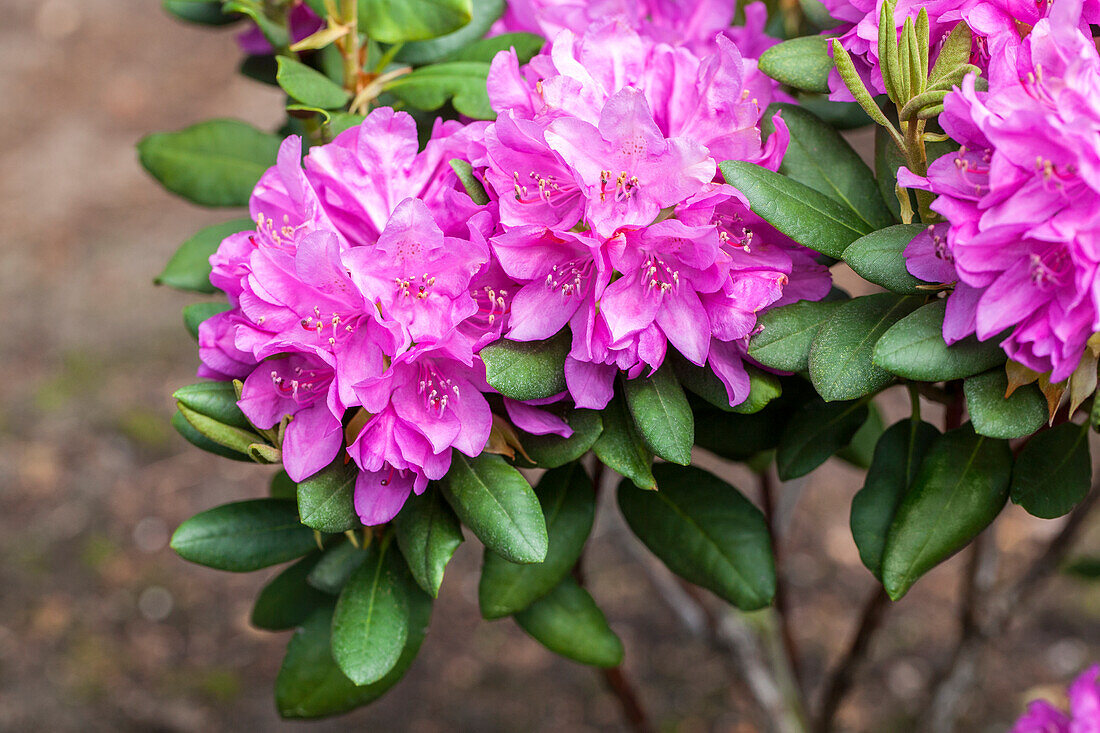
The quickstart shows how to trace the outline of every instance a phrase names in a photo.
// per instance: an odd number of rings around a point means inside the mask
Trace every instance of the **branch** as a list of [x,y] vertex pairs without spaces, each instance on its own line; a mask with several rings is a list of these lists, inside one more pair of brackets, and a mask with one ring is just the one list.
[[769,533],[769,538],[776,571],[776,585],[774,597],[774,606],[778,619],[779,631],[785,657],[795,687],[801,696],[805,694],[801,673],[798,649],[791,627],[790,608],[785,581],[780,570],[782,566],[778,533],[779,529],[774,505],[774,485],[769,466],[758,474],[759,492]]
[[621,666],[610,668],[605,668],[601,670],[605,680],[619,702],[624,716],[634,733],[655,733],[656,730],[649,721],[647,716],[639,701],[637,694],[624,673]]

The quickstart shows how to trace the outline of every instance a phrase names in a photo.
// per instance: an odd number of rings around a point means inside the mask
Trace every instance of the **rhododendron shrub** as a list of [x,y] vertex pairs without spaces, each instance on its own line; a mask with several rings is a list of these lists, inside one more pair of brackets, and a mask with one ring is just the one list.
[[[370,703],[399,681],[416,657],[449,562],[469,533],[486,547],[477,601],[485,618],[512,617],[531,636],[563,657],[602,668],[638,731],[649,726],[620,669],[624,648],[582,581],[599,491],[615,490],[624,523],[668,569],[743,611],[775,606],[783,644],[790,644],[771,480],[802,478],[834,455],[868,472],[851,502],[851,535],[878,589],[863,615],[852,651],[825,680],[818,709],[787,699],[785,714],[829,731],[887,599],[899,601],[920,578],[991,527],[1009,500],[1046,520],[1091,507],[1089,429],[1100,423],[1096,392],[1100,334],[1099,56],[1088,29],[1099,15],[1091,3],[899,3],[737,7],[727,0],[611,2],[424,0],[412,14],[402,2],[191,0],[164,5],[184,20],[218,25],[242,21],[243,72],[286,93],[287,122],[273,133],[227,118],[145,138],[140,161],[167,189],[201,205],[247,208],[247,216],[205,229],[181,246],[157,281],[216,298],[186,307],[183,318],[198,343],[198,383],[177,390],[175,428],[197,447],[227,458],[277,466],[268,497],[225,503],[183,522],[171,544],[184,559],[224,570],[251,571],[293,561],[260,593],[251,620],[260,629],[293,630],[275,697],[284,717],[321,717]],[[1019,723],[1076,731],[1094,676],[1074,687],[1074,718],[1037,703]],[[752,499],[694,462],[742,464],[761,479]],[[1029,585],[1066,552],[1081,522],[1075,519],[1020,583]],[[868,125],[877,137],[874,171],[837,130]],[[887,427],[875,402],[888,391],[908,392],[911,415]],[[766,665],[782,687],[799,689],[791,646]],[[854,298],[832,282],[845,267],[864,279]],[[961,649],[972,649],[976,628],[965,627]],[[936,680],[958,683],[950,666]]]

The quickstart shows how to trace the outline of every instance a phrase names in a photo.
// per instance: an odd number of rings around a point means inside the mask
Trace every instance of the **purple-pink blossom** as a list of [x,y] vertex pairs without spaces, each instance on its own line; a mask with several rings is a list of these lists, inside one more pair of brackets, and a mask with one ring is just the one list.
[[1038,700],[1030,702],[1025,713],[1012,728],[1010,733],[1097,733],[1100,729],[1100,665],[1093,665],[1078,676],[1068,689],[1069,711],[1065,711],[1045,700]]
[[[287,27],[290,43],[295,43],[309,36],[324,27],[325,23],[303,0],[292,0],[292,5],[286,10],[287,18]],[[253,26],[237,35],[237,41],[241,50],[250,55],[267,55],[275,53],[274,49],[258,26]]]

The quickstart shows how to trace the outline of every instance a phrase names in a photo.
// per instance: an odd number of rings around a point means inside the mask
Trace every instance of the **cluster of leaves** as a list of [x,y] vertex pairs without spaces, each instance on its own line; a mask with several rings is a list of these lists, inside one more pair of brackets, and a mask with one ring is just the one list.
[[[227,504],[199,514],[178,528],[171,545],[184,558],[210,567],[242,573],[293,561],[260,592],[251,619],[259,629],[294,630],[276,686],[277,709],[286,717],[316,717],[343,712],[376,699],[399,680],[417,655],[448,563],[469,530],[486,547],[478,596],[485,619],[510,617],[548,649],[582,663],[607,667],[619,664],[624,648],[576,573],[593,523],[603,466],[624,477],[617,490],[618,507],[632,531],[671,571],[746,611],[769,606],[776,593],[776,572],[767,518],[737,488],[690,464],[695,447],[788,480],[806,475],[834,455],[869,470],[851,508],[851,531],[866,566],[897,600],[927,571],[965,546],[994,520],[1010,498],[1038,517],[1061,517],[1087,494],[1091,473],[1087,429],[1100,423],[1100,408],[1078,425],[1071,410],[1053,427],[1055,385],[1012,382],[997,342],[944,344],[942,285],[920,282],[906,271],[903,249],[922,226],[904,222],[909,195],[896,189],[896,170],[904,161],[886,127],[881,127],[873,172],[836,130],[873,122],[866,106],[833,104],[821,99],[831,64],[824,37],[809,36],[782,43],[763,56],[761,70],[806,95],[801,106],[778,104],[791,133],[791,146],[778,173],[744,162],[723,162],[722,172],[768,223],[832,263],[842,261],[883,292],[853,298],[838,289],[821,302],[800,302],[767,312],[749,346],[749,357],[770,371],[750,366],[752,389],[747,402],[731,408],[719,379],[674,354],[649,377],[621,381],[606,411],[558,408],[574,432],[569,439],[507,430],[505,445],[472,460],[455,452],[449,474],[410,501],[390,527],[363,528],[353,506],[354,474],[343,458],[297,486],[280,470],[266,498]],[[482,38],[503,9],[503,0],[363,0],[351,19],[332,3],[308,2],[328,23],[312,36],[291,46],[281,4],[242,0],[164,0],[165,9],[186,20],[220,26],[247,17],[263,31],[275,54],[245,59],[241,72],[284,89],[289,117],[285,129],[320,143],[362,119],[361,112],[374,103],[403,107],[428,126],[437,115],[491,118],[484,80],[493,54],[512,45],[529,58],[543,41],[527,34]],[[142,163],[168,190],[207,206],[244,206],[261,173],[273,164],[281,137],[233,120],[212,120],[178,132],[148,136],[140,145]],[[236,407],[240,384],[204,383],[178,389],[175,428],[195,446],[230,459],[278,464],[281,434],[254,428]],[[536,401],[562,392],[569,335],[538,343],[497,342],[482,351],[489,383],[505,397]],[[253,227],[246,218],[203,229],[181,246],[157,282],[211,295],[208,258],[226,235]],[[877,394],[901,383],[912,393],[913,415],[887,428],[873,403]],[[949,429],[943,432],[921,418],[921,397],[948,405]],[[183,309],[192,336],[201,322],[228,305],[210,300]],[[346,67],[349,32],[360,50],[351,79]],[[545,469],[534,487],[519,469]]]

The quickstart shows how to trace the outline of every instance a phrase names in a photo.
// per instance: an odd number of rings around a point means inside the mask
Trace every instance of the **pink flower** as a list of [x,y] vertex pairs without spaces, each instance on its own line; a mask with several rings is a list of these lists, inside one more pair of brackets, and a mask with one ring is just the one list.
[[1082,673],[1070,686],[1068,692],[1070,710],[1068,714],[1046,701],[1038,700],[1030,703],[1025,714],[1016,723],[1009,733],[1095,733],[1100,730],[1100,665],[1093,665]]
[[982,341],[1012,330],[1001,343],[1009,357],[1059,382],[1069,377],[1081,359],[1088,338],[1100,329],[1100,153],[1094,144],[1100,131],[1100,58],[1091,40],[1077,29],[1080,6],[1071,0],[1056,3],[1053,16],[1040,20],[1020,47],[1013,74],[994,80],[988,92],[976,92],[972,77],[946,98],[941,121],[948,133],[963,146],[958,153],[935,160],[924,179],[903,170],[898,177],[902,185],[923,188],[939,195],[932,207],[949,221],[914,240],[906,251],[911,272],[920,277],[958,284],[949,299],[943,334],[949,343],[975,332]]
[[[290,43],[295,43],[311,35],[322,28],[326,24],[303,0],[294,0],[294,4],[287,11],[287,21]],[[237,35],[237,42],[242,51],[250,55],[267,55],[275,53],[275,49],[270,44],[258,26],[254,26]]]

